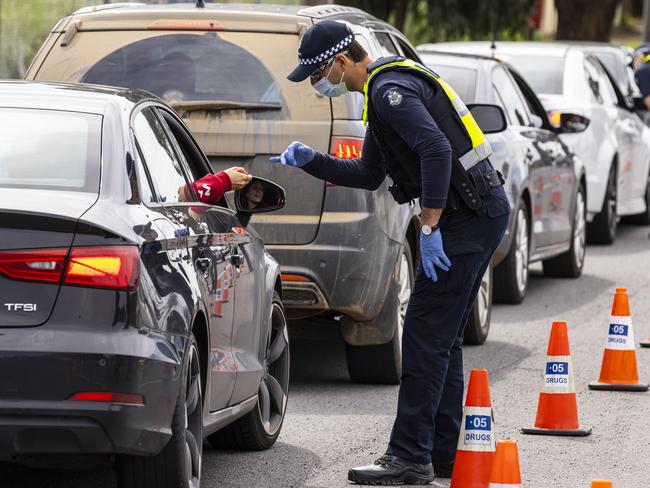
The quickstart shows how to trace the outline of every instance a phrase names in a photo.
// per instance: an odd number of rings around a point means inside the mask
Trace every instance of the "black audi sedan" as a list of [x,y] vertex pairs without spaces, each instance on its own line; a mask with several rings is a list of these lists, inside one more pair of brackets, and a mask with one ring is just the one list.
[[88,85],[0,82],[0,460],[47,466],[78,462],[115,461],[119,487],[199,487],[203,438],[214,446],[257,450],[271,447],[279,435],[286,409],[289,377],[289,346],[279,269],[248,222],[251,213],[271,211],[284,205],[284,190],[268,180],[252,179],[265,200],[250,209],[241,191],[216,205],[204,205],[180,190],[209,172],[208,161],[181,120],[161,100],[146,92]]

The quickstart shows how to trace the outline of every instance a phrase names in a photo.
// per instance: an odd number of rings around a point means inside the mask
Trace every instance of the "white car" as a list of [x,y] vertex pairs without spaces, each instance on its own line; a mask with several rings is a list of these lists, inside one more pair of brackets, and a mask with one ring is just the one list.
[[[500,42],[493,55],[512,64],[526,79],[539,96],[555,125],[573,127],[576,133],[562,133],[561,138],[587,165],[587,218],[589,222],[588,235],[591,242],[609,244],[615,240],[618,217],[631,216],[639,223],[650,224],[650,211],[647,191],[650,172],[650,130],[641,120],[621,93],[614,79],[599,59],[590,52],[588,46],[575,44],[520,42],[514,43]],[[484,42],[425,44],[418,49],[491,55],[490,43]]]

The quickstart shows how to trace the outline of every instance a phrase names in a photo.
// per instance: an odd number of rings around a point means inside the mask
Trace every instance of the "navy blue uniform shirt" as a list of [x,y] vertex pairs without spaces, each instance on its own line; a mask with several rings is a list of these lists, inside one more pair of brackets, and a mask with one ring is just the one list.
[[647,62],[637,68],[635,72],[635,79],[643,98],[650,96],[650,62]]
[[[377,74],[371,86],[371,103],[377,117],[374,121],[382,125],[382,137],[391,137],[390,146],[402,155],[419,159],[421,171],[421,191],[420,201],[421,207],[434,208],[445,208],[450,182],[452,159],[451,147],[445,135],[439,128],[430,114],[430,108],[436,96],[447,96],[435,90],[430,83],[418,76],[410,73],[394,71],[388,71]],[[301,168],[310,174],[338,185],[373,190],[377,189],[383,182],[387,174],[386,163],[382,159],[379,148],[371,134],[367,130],[360,159],[342,159],[318,152],[313,161]]]

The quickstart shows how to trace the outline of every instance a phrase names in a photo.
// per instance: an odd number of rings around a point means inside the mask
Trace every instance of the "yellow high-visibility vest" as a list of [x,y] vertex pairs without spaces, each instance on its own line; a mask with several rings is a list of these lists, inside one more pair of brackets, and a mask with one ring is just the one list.
[[423,75],[434,84],[442,88],[453,109],[459,117],[464,132],[468,139],[466,146],[471,145],[471,149],[463,154],[457,155],[463,167],[468,169],[480,161],[485,159],[492,154],[491,146],[470,112],[464,103],[452,88],[433,71],[426,67],[410,59],[401,59],[376,66],[370,72],[364,86],[364,105],[363,118],[364,124],[368,124],[368,116],[370,100],[369,89],[374,78],[380,73],[390,70],[415,70],[416,75]]

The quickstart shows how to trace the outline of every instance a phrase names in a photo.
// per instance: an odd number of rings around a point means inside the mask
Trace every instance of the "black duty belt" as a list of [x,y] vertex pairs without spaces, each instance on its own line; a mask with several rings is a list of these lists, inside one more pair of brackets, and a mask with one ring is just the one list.
[[485,197],[491,193],[491,189],[495,187],[501,186],[506,182],[501,172],[497,170],[493,170],[485,172],[478,170],[473,171],[471,167],[467,172],[469,177],[480,196]]

